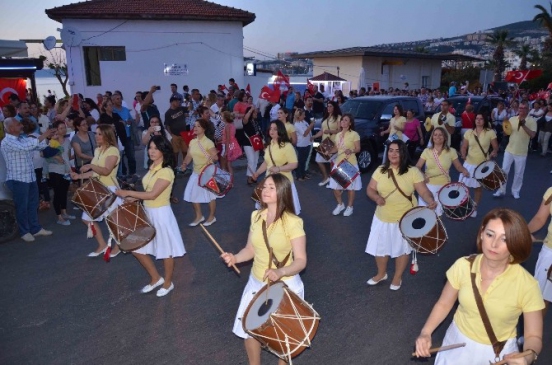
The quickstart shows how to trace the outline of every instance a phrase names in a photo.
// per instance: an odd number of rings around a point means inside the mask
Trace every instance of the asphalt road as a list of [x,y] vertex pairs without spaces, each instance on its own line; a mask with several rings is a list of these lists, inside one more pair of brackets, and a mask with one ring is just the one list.
[[[86,240],[85,226],[77,222],[68,227],[56,226],[52,211],[39,213],[45,228],[53,230],[54,236],[27,243],[19,239],[0,245],[0,312],[0,364],[247,364],[243,343],[231,331],[236,310],[250,271],[250,264],[240,265],[242,273],[239,277],[223,265],[215,249],[199,227],[191,228],[186,225],[193,219],[192,205],[181,202],[173,206],[184,240],[187,254],[176,262],[174,291],[164,298],[139,293],[140,288],[150,281],[147,275],[132,255],[120,255],[107,264],[99,258],[86,257],[96,246],[95,240]],[[331,216],[335,204],[331,191],[317,186],[320,176],[315,174],[311,181],[297,182],[308,245],[308,265],[302,276],[306,290],[306,299],[320,313],[322,320],[311,347],[293,361],[297,364],[405,364],[417,363],[410,356],[414,341],[442,288],[446,271],[456,259],[474,251],[476,231],[485,212],[496,206],[515,208],[529,220],[539,206],[543,192],[552,184],[552,159],[530,154],[520,201],[508,196],[497,200],[485,191],[478,218],[459,222],[443,219],[450,239],[437,256],[419,256],[420,272],[416,275],[405,274],[402,288],[396,292],[389,291],[388,284],[369,288],[365,283],[375,272],[375,260],[364,252],[375,206],[361,191],[357,196],[354,213],[351,217]],[[217,223],[208,229],[225,250],[237,252],[245,243],[252,209],[251,190],[245,183],[244,170],[238,170],[234,187],[226,197],[217,201]],[[545,319],[544,344],[552,343],[552,314]],[[439,345],[451,320],[451,315],[433,335],[433,342]],[[552,347],[545,346],[538,363],[552,364]],[[540,247],[536,243],[527,267],[532,272]],[[181,197],[187,178],[179,177],[176,183],[177,195]],[[277,363],[273,355],[263,352],[263,363]],[[362,176],[364,188],[371,177],[366,174]],[[433,364],[432,359],[419,362]],[[546,228],[539,233],[544,238]]]

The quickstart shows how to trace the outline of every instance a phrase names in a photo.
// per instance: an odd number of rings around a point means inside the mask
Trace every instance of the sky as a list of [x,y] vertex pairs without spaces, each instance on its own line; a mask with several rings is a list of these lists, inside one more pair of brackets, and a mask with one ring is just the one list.
[[[256,55],[244,50],[244,55],[264,59],[275,56],[279,52],[305,52],[336,49],[359,46],[371,46],[379,44],[412,41],[443,37],[451,37],[525,20],[530,20],[539,12],[533,6],[539,4],[550,10],[549,0],[338,0],[213,0],[212,2],[249,11],[256,14],[256,20],[244,28],[244,46],[255,51]],[[59,39],[57,28],[62,28],[61,24],[48,18],[45,13],[45,9],[69,4],[77,0],[0,0],[1,7],[0,20],[0,39],[41,39],[52,35]],[[40,47],[36,46],[29,49],[29,56],[38,56]],[[156,0],[148,0],[154,5]]]

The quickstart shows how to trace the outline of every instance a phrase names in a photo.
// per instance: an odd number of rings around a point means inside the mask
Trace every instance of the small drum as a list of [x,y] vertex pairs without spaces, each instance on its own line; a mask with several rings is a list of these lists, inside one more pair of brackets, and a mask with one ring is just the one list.
[[445,215],[449,218],[455,220],[464,220],[471,216],[475,210],[476,206],[474,201],[471,199],[468,188],[462,183],[455,182],[457,183],[450,183],[443,186],[438,193],[438,199],[442,206]]
[[506,183],[507,177],[504,171],[500,168],[496,162],[490,160],[483,162],[476,167],[473,178],[474,178],[485,188],[493,191],[499,189],[502,185]]
[[281,280],[263,288],[254,296],[244,313],[242,325],[245,332],[257,340],[271,352],[283,360],[288,361],[310,346],[318,328],[320,316],[313,308],[285,285]]
[[253,190],[251,197],[252,200],[259,204],[261,203],[262,185],[261,187],[259,183]]
[[117,198],[104,184],[95,179],[91,179],[76,190],[73,196],[72,201],[74,204],[88,214],[92,219],[96,219],[104,214]]
[[213,193],[218,196],[223,196],[232,188],[233,184],[233,179],[232,175],[228,172],[222,169],[214,164],[211,164],[204,167],[199,177],[198,181],[198,185]]
[[426,207],[419,206],[408,210],[401,218],[399,222],[399,228],[404,239],[419,253],[424,253],[437,254],[448,239],[447,233],[444,226],[439,218],[434,211]]
[[356,179],[360,174],[359,170],[352,164],[348,160],[344,159],[336,166],[330,171],[330,176],[340,185],[345,189]]
[[142,247],[149,243],[156,236],[156,230],[151,224],[142,205],[138,200],[134,202],[125,202],[112,211],[106,218],[106,222],[111,235],[115,240],[122,251],[133,251]]
[[329,138],[325,138],[316,149],[316,150],[325,160],[329,161],[332,155],[331,152],[334,147],[335,147],[335,143]]

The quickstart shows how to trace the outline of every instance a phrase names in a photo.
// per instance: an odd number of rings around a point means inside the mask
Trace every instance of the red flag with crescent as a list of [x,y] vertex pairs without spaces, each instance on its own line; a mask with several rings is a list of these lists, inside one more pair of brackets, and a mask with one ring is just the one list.
[[310,94],[310,95],[314,96],[315,92],[314,94],[314,84],[310,82],[311,81],[307,79],[307,89]]
[[276,90],[280,90],[280,92],[287,92],[287,91],[291,85],[290,82],[289,77],[285,75],[279,70],[273,82],[273,88]]
[[0,78],[0,108],[9,103],[9,98],[12,94],[16,94],[20,100],[26,100],[26,79],[22,78]]
[[526,81],[537,78],[537,77],[541,76],[543,71],[539,69],[534,69],[536,70],[516,71],[511,71],[507,72],[507,74],[505,78],[505,81],[510,82],[512,82],[520,84],[524,81]]

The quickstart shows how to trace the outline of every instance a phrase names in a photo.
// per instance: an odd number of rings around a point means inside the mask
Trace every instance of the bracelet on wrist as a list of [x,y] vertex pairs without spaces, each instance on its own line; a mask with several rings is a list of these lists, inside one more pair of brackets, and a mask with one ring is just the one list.
[[538,355],[536,351],[532,349],[528,348],[530,349],[526,349],[525,351],[530,351],[532,352],[534,357],[531,363],[529,364],[535,364],[538,358]]

